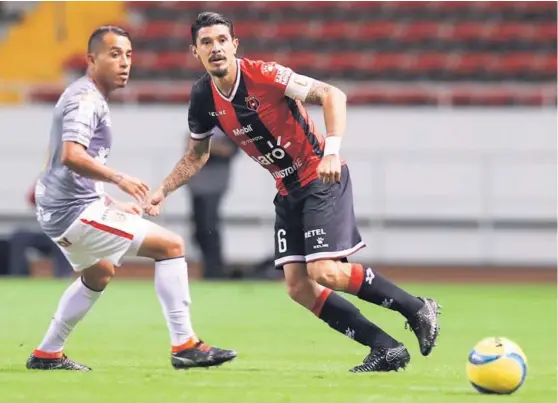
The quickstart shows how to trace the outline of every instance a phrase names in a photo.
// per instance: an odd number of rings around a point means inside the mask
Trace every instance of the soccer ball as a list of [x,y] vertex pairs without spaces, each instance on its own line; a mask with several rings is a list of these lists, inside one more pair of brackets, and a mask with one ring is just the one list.
[[466,369],[468,379],[477,391],[484,394],[510,394],[516,391],[524,382],[527,372],[527,359],[521,348],[513,342],[503,337],[490,337],[480,341],[469,354]]

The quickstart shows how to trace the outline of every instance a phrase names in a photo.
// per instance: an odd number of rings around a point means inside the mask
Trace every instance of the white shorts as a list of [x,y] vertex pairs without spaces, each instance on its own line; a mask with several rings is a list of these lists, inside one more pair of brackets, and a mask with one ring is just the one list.
[[105,201],[101,199],[91,203],[63,234],[53,240],[60,248],[75,271],[79,272],[94,265],[101,260],[106,260],[115,265],[120,265],[122,258],[129,256],[136,256],[147,233],[147,226],[148,222],[139,216],[123,212],[105,205]]

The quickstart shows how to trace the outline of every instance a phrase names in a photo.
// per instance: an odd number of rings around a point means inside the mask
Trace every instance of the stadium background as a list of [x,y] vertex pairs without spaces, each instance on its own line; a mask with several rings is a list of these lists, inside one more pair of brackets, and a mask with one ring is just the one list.
[[[281,62],[301,73],[332,82],[347,92],[349,100],[349,124],[342,152],[353,172],[356,211],[368,246],[357,255],[368,263],[423,277],[433,265],[442,276],[457,274],[457,265],[471,268],[459,275],[490,276],[503,266],[510,277],[526,274],[552,279],[556,263],[556,6],[551,2],[209,2],[4,2],[0,34],[1,170],[9,175],[3,179],[0,201],[0,233],[4,236],[20,226],[35,226],[33,212],[23,199],[43,163],[52,107],[64,86],[83,72],[86,38],[97,25],[111,23],[125,26],[132,34],[134,49],[132,77],[128,88],[115,94],[112,107],[115,135],[110,164],[138,176],[154,187],[172,167],[184,148],[187,126],[187,107],[191,83],[201,74],[200,66],[188,52],[190,23],[201,10],[219,10],[232,18],[241,41],[240,54],[247,57]],[[223,204],[225,257],[229,264],[243,266],[267,259],[273,253],[273,179],[244,155],[235,159],[230,190]],[[170,198],[162,222],[191,240],[187,218],[190,208],[183,190]],[[189,254],[195,276],[196,248],[191,245]],[[320,110],[310,109],[315,121],[323,128]],[[34,265],[38,273],[49,266]]]
[[[486,2],[0,2],[0,238],[0,249],[17,228],[37,229],[33,211],[25,198],[44,161],[53,104],[65,86],[83,73],[86,42],[94,27],[109,23],[125,26],[133,37],[134,61],[129,88],[116,93],[111,107],[115,137],[109,163],[155,186],[177,161],[185,145],[190,84],[202,71],[188,52],[190,24],[201,10],[221,11],[235,21],[242,55],[281,62],[301,73],[332,82],[349,94],[349,123],[342,150],[353,177],[356,212],[368,247],[354,256],[403,283],[412,293],[436,297],[444,306],[440,344],[426,361],[417,352],[416,340],[394,313],[350,297],[364,314],[407,345],[414,359],[408,372],[354,378],[345,373],[365,355],[363,347],[332,331],[288,299],[281,282],[192,282],[194,326],[208,342],[239,350],[239,360],[215,371],[176,373],[168,365],[168,336],[152,284],[153,268],[150,262],[132,259],[117,271],[116,280],[69,340],[69,356],[95,368],[86,377],[24,372],[24,362],[41,337],[69,280],[39,278],[51,275],[50,262],[31,252],[33,278],[27,279],[0,278],[0,402],[138,402],[169,401],[298,402],[469,403],[475,397],[463,371],[469,351],[479,339],[500,334],[521,344],[530,362],[526,385],[506,402],[537,403],[556,401],[556,103],[556,2]],[[226,262],[245,272],[273,255],[273,181],[270,175],[242,154],[234,162],[230,188],[223,206]],[[191,277],[200,276],[199,254],[191,243],[186,191],[178,191],[168,202],[160,222],[186,236]],[[311,108],[312,117],[323,128],[320,109]],[[119,281],[126,275],[143,279]]]

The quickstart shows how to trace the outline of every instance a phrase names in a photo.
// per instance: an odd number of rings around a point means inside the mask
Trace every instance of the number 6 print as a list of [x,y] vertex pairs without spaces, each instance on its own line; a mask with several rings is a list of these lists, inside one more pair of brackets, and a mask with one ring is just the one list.
[[279,253],[283,253],[286,252],[287,248],[287,242],[285,237],[287,232],[283,229],[279,229],[277,232],[277,236],[278,248]]

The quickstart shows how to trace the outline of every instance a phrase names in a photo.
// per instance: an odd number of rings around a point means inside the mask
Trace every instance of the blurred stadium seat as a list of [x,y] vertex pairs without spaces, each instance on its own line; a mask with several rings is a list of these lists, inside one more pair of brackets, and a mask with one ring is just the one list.
[[[191,82],[202,74],[201,66],[189,53],[190,37],[189,26],[200,11],[210,10],[223,12],[234,21],[241,44],[241,55],[255,59],[273,60],[288,65],[300,73],[335,82],[348,92],[350,103],[394,104],[398,105],[444,103],[461,105],[466,98],[471,104],[492,105],[525,105],[556,104],[556,3],[548,2],[300,2],[185,2],[130,1],[125,3],[127,14],[126,28],[131,32],[134,42],[133,79],[129,89],[119,95],[119,99],[140,102],[188,102]],[[59,86],[37,86],[31,93],[31,100],[50,102],[59,95]],[[63,62],[65,69],[74,76],[83,72],[85,61],[82,54],[76,54]],[[370,84],[393,84],[397,94],[382,94]],[[476,96],[463,95],[473,91]]]
[[[22,6],[21,4],[13,2],[0,2],[0,27],[7,28],[10,24],[19,22],[23,17],[25,10],[25,5]],[[31,1],[26,3],[32,3]]]

